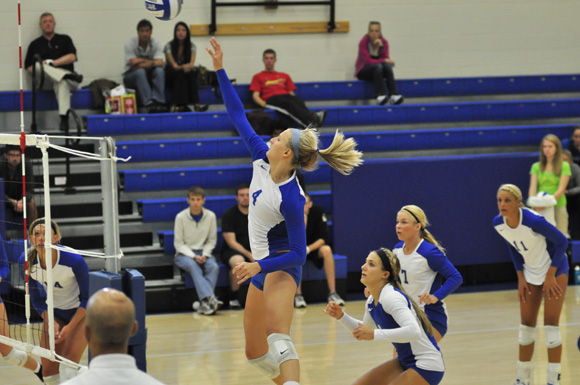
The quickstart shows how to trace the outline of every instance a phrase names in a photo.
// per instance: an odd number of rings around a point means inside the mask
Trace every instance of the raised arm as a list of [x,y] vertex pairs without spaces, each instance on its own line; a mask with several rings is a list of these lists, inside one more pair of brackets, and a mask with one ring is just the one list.
[[243,106],[228,77],[223,67],[223,53],[220,46],[214,37],[209,41],[213,49],[206,49],[212,59],[215,72],[216,71],[222,94],[230,119],[245,142],[251,152],[253,160],[262,159],[266,156],[268,148],[264,141],[257,135],[247,120]]

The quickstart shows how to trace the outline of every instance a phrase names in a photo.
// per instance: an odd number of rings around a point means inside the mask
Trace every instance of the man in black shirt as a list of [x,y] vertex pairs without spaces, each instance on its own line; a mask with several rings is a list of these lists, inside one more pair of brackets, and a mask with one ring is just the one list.
[[250,249],[250,244],[248,230],[249,190],[249,184],[241,184],[236,189],[236,196],[237,204],[225,211],[221,219],[222,228],[222,232],[224,240],[221,253],[222,261],[225,265],[230,267],[230,281],[232,293],[230,304],[230,308],[241,308],[240,302],[238,297],[239,285],[235,276],[231,273],[231,269],[235,267],[238,263],[249,262],[254,262]]
[[[44,78],[44,86],[53,88],[56,95],[59,109],[59,114],[61,118],[60,129],[65,131],[69,123],[65,116],[70,107],[70,101],[71,91],[77,89],[82,81],[83,77],[75,72],[73,63],[77,61],[76,50],[71,38],[67,35],[55,34],[55,21],[54,16],[50,13],[46,12],[41,15],[39,24],[42,32],[41,36],[30,43],[25,60],[24,65],[28,72],[32,74],[32,66],[34,64],[34,56],[39,55],[43,62]],[[37,76],[41,70],[40,64],[36,64]]]
[[[7,145],[4,149],[3,159],[0,162],[0,178],[4,178],[4,185],[6,208],[6,221],[10,228],[16,228],[22,224],[23,212],[23,203],[21,153],[20,147],[16,145]],[[27,206],[27,220],[29,224],[36,219],[36,208],[33,193],[33,178],[34,178],[30,164],[26,163],[26,184]]]
[[[333,301],[342,306],[345,304],[343,299],[336,293],[335,276],[335,268],[333,252],[330,244],[326,217],[322,206],[314,205],[308,193],[305,192],[306,202],[304,209],[306,226],[307,260],[311,260],[318,269],[324,268],[327,280],[329,291],[328,302]],[[301,291],[301,286],[299,284],[294,301],[295,308],[304,308],[307,306]]]

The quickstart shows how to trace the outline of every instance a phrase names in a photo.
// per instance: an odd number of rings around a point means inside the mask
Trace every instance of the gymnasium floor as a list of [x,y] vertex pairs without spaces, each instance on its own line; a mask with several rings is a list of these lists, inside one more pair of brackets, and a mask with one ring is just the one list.
[[[189,313],[151,316],[147,317],[148,336],[148,372],[167,384],[191,385],[226,384],[248,385],[273,384],[261,376],[245,361],[242,323],[243,311],[224,311],[215,316],[207,317]],[[450,317],[450,330],[441,345],[447,369],[442,384],[453,385],[511,384],[514,378],[517,355],[517,339],[519,319],[519,310],[516,291],[502,291],[451,295],[446,301]],[[357,341],[335,321],[323,313],[324,305],[319,304],[295,311],[292,334],[301,362],[302,375],[301,385],[350,384],[367,370],[392,356],[392,344],[371,341]],[[580,374],[580,354],[577,344],[580,333],[580,286],[570,286],[568,290],[561,319],[561,330],[563,342],[563,371],[561,385],[579,384]],[[36,377],[22,369],[10,367],[0,362],[0,383],[4,385],[38,384]],[[538,368],[535,372],[535,384],[545,384],[546,378],[545,369],[547,361],[543,333],[536,334],[536,350],[535,361]],[[363,301],[347,302],[346,311],[358,318],[362,318]]]

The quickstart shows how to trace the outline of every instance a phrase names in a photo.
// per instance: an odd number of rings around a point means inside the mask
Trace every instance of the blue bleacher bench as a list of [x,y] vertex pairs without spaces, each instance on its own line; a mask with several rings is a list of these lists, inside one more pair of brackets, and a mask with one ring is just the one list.
[[[170,168],[143,170],[123,170],[119,171],[123,181],[125,191],[129,192],[142,191],[177,190],[181,189],[185,190],[193,186],[203,186],[203,188],[233,188],[238,185],[244,183],[249,183],[252,176],[252,165],[237,165],[235,166],[193,167],[185,168]],[[331,168],[325,163],[321,162],[319,167],[315,172],[304,172],[305,181],[307,184],[316,183],[329,183],[331,176]]]
[[[417,104],[406,104],[395,106],[378,106],[374,105],[354,106],[336,106],[312,108],[313,111],[327,110],[326,126],[379,125],[442,122],[537,119],[577,117],[580,110],[580,98],[569,99],[552,99],[504,101],[464,102]],[[213,131],[234,130],[226,111],[174,114],[102,115],[87,116],[87,128],[89,136],[178,132]]]
[[[569,138],[575,124],[560,124],[558,125],[538,125],[435,129],[412,130],[349,132],[344,133],[346,137],[352,137],[358,142],[358,149],[364,152],[401,151],[429,149],[537,145],[546,134],[551,133],[562,139]],[[116,155],[123,158],[131,157],[131,162],[166,161],[201,159],[213,159],[243,157],[249,158],[250,154],[240,137],[232,138],[214,138],[140,141],[117,141],[118,150]],[[331,143],[334,133],[320,134],[321,145],[324,149]]]
[[[188,207],[187,200],[184,196],[183,198],[141,199],[137,200],[138,209],[143,218],[143,222],[153,222],[174,221],[177,214],[184,209]],[[214,212],[219,219],[225,211],[236,204],[235,196],[211,196],[206,198],[204,207]],[[321,205],[326,213],[332,213],[332,199],[330,190],[314,191],[310,192],[311,198],[316,204]]]

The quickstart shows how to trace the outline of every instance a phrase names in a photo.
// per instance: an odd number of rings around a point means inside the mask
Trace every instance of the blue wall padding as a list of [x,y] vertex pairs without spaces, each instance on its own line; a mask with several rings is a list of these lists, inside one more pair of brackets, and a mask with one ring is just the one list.
[[537,153],[505,154],[414,158],[379,160],[369,160],[349,176],[334,174],[332,180],[333,220],[335,252],[348,256],[348,271],[359,271],[369,251],[382,247],[392,248],[398,241],[395,231],[396,214],[401,207],[408,204],[415,204],[424,209],[432,226],[430,230],[448,251],[448,258],[456,265],[475,265],[510,261],[506,244],[496,233],[491,224],[493,217],[498,214],[496,203],[496,191],[502,183],[512,183],[518,185],[526,198],[529,185],[529,173],[531,166],[538,158]]

